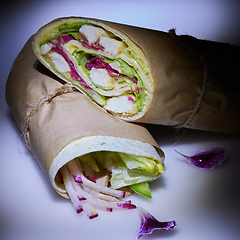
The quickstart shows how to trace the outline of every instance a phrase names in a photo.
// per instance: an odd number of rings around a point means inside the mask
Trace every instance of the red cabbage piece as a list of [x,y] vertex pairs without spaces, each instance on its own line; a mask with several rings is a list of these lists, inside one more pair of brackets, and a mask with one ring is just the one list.
[[192,165],[198,168],[203,169],[213,169],[217,166],[220,166],[227,157],[227,153],[225,149],[221,146],[214,146],[213,148],[209,150],[205,150],[198,152],[192,156],[187,156],[175,150],[175,151],[181,155]]
[[57,38],[59,44],[61,45],[71,40],[72,40],[76,39],[71,35],[62,35],[58,36],[58,40]]
[[54,51],[61,55],[65,60],[68,64],[70,68],[71,73],[71,77],[77,80],[81,80],[81,78],[78,74],[75,68],[73,63],[72,62],[68,57],[67,55],[59,44],[57,44],[53,46]]
[[176,222],[175,221],[159,222],[157,219],[144,209],[140,207],[138,207],[138,211],[141,221],[140,229],[138,233],[137,234],[137,239],[138,239],[145,234],[150,234],[156,229],[160,229],[167,230],[176,226]]
[[86,47],[89,48],[96,50],[100,50],[103,51],[106,49],[98,43],[89,44],[87,41],[82,41],[81,44]]
[[103,61],[101,57],[96,56],[96,57],[91,58],[90,62],[88,62],[85,64],[85,68],[89,70],[94,67],[94,68],[99,69],[106,69],[106,70],[110,75],[118,77],[123,77],[127,78],[137,84],[137,80],[134,76],[134,78],[131,78],[125,75],[120,73],[116,70],[112,68],[109,64]]

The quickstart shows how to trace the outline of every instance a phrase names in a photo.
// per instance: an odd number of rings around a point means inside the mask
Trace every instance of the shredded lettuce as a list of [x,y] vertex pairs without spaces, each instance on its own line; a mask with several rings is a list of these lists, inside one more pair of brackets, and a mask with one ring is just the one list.
[[83,25],[88,24],[88,23],[76,21],[71,22],[65,23],[59,26],[57,26],[51,29],[44,34],[43,33],[41,44],[40,42],[40,46],[51,40],[56,39],[59,35],[64,34],[70,34],[75,38],[74,34],[79,32],[79,28]]
[[105,168],[111,172],[111,179],[110,181],[111,185],[114,189],[118,189],[122,187],[129,186],[140,183],[152,181],[159,177],[165,171],[163,163],[151,158],[123,153],[111,152],[96,152],[91,155]]

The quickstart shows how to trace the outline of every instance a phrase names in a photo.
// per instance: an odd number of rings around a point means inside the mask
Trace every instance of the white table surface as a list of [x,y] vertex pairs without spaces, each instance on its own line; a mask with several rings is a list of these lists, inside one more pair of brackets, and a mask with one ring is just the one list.
[[[54,0],[28,1],[8,1],[0,9],[0,24],[1,28],[0,49],[1,58],[0,85],[0,204],[0,240],[49,240],[78,239],[91,240],[95,239],[116,240],[130,240],[135,238],[140,222],[136,211],[116,211],[111,213],[99,211],[99,217],[90,221],[84,214],[76,215],[70,202],[60,196],[53,190],[43,172],[27,148],[6,104],[4,95],[6,82],[12,63],[27,40],[33,34],[43,25],[56,18],[66,16],[79,16],[96,18],[165,31],[175,27],[178,34],[189,34],[199,38],[230,43],[236,45],[240,45],[240,5],[231,0],[225,1],[204,0],[194,1],[183,0],[179,1],[129,0],[114,1],[80,0],[76,1],[68,0],[62,1]],[[240,136],[189,130],[180,133],[168,127],[148,125],[149,129],[166,155],[166,173],[156,181],[151,184],[153,198],[149,200],[136,196],[131,197],[132,202],[146,209],[161,221],[174,220],[178,223],[175,228],[168,231],[156,231],[151,235],[140,239],[193,240],[207,239],[230,240],[240,239],[240,196],[239,189],[240,175],[239,171],[240,167],[239,152]],[[198,151],[210,148],[218,144],[224,146],[228,153],[228,158],[221,166],[211,171],[207,170],[203,171],[195,168],[190,165],[173,150],[175,149],[188,155],[192,155]]]

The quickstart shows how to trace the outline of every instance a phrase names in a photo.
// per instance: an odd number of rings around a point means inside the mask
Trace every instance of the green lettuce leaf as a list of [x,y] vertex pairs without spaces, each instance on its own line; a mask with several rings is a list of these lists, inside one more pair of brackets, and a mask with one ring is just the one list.
[[[149,182],[154,180],[158,178],[165,171],[163,163],[151,158],[123,153],[111,152],[95,152],[92,156],[106,169],[111,172],[111,185],[114,189],[118,189],[122,187],[129,186],[145,182]],[[135,191],[142,195],[148,195],[149,197],[149,192],[147,193]],[[147,190],[146,184],[145,187]]]

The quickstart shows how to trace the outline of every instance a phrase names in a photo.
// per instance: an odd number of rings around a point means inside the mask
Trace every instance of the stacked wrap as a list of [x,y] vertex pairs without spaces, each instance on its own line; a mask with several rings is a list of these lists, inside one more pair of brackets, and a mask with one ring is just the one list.
[[64,188],[61,182],[61,178],[58,172],[61,167],[76,157],[89,153],[99,151],[111,151],[120,152],[153,158],[163,163],[164,158],[164,154],[148,131],[142,126],[125,122],[113,117],[78,91],[68,84],[64,84],[43,66],[37,59],[32,50],[32,45],[33,37],[31,37],[22,50],[14,62],[7,82],[6,91],[6,101],[16,121],[22,132],[28,146],[36,158],[49,179],[52,185],[59,194],[68,197]]
[[[190,36],[177,36],[172,29],[168,33],[94,19],[75,17],[68,17],[54,20],[44,26],[36,33],[33,45],[34,52],[40,61],[48,68],[63,80],[74,85],[82,92],[89,96],[96,102],[116,117],[128,121],[190,128],[211,131],[230,133],[240,133],[239,121],[240,115],[238,108],[240,101],[239,87],[240,73],[239,47],[226,44],[196,39]],[[101,82],[95,73],[100,73],[99,68],[106,69],[106,63],[111,64],[117,60],[121,67],[116,76],[115,68],[110,70],[110,79],[115,82],[114,88],[120,88],[109,97],[109,91],[113,85]],[[74,75],[57,55],[52,54],[60,44],[62,46],[71,41],[76,43],[68,45],[68,55],[76,71]],[[103,97],[93,93],[95,90],[104,93]],[[75,40],[64,38],[60,39],[59,36],[71,36]],[[123,91],[118,95],[113,95],[119,91]],[[106,61],[100,68],[102,60]],[[96,28],[101,30],[95,32]],[[105,86],[109,88],[103,90]],[[123,81],[119,80],[122,76]]]

